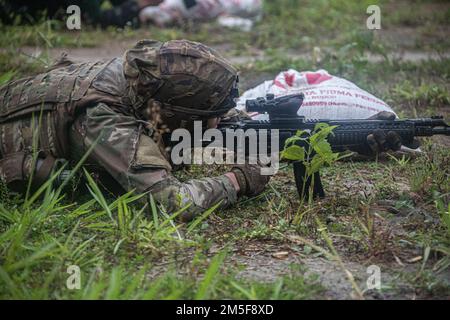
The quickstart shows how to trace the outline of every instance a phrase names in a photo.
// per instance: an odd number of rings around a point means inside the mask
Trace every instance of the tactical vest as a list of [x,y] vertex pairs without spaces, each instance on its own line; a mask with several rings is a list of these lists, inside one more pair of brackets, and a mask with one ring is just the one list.
[[75,102],[81,99],[86,93],[96,75],[105,68],[105,63],[99,62],[90,63],[72,64],[66,67],[55,69],[45,73],[11,82],[0,88],[0,123],[9,121],[30,113],[43,110],[53,109],[56,104]]
[[32,169],[31,161],[33,150],[33,137],[39,141],[37,148],[38,156],[42,160],[37,164],[36,185],[40,185],[48,177],[57,158],[68,158],[68,130],[76,116],[82,109],[100,102],[105,102],[110,105],[127,106],[127,83],[123,74],[123,66],[122,59],[117,58],[107,62],[93,62],[73,64],[64,67],[60,67],[38,75],[13,81],[0,88],[0,177],[9,185],[14,183],[19,184],[28,179]]
[[[167,131],[166,124],[171,128],[183,127],[197,119],[203,120],[221,115],[234,106],[233,98],[237,97],[237,71],[215,51],[199,43],[182,40],[175,40],[164,43],[152,40],[142,40],[124,54],[124,59],[116,58],[106,63],[100,62],[73,64],[62,66],[39,75],[14,81],[0,88],[0,177],[8,182],[26,180],[34,169],[34,165],[30,165],[30,158],[33,153],[33,138],[37,136],[39,142],[36,148],[42,161],[36,164],[36,177],[45,180],[57,158],[68,158],[69,153],[68,130],[79,112],[90,106],[103,102],[117,111],[155,122],[153,132],[158,129],[158,119],[162,118],[161,132]],[[164,103],[160,111],[148,110],[149,102],[151,98]]]

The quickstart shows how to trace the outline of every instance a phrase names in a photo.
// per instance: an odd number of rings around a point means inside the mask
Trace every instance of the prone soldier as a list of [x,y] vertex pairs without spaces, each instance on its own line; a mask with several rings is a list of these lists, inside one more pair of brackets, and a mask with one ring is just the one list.
[[[106,172],[106,176],[112,179],[126,191],[148,192],[170,212],[192,203],[182,218],[188,220],[198,213],[221,201],[221,207],[231,206],[240,196],[257,194],[262,191],[269,178],[260,174],[258,165],[236,166],[223,176],[189,180],[183,184],[171,174],[172,167],[159,131],[167,131],[182,127],[189,128],[193,120],[202,120],[206,125],[235,106],[234,100],[237,96],[237,71],[215,51],[202,44],[183,40],[170,41],[165,43],[149,40],[141,40],[122,57],[105,62],[73,63],[64,58],[48,72],[11,82],[0,88],[0,176],[11,189],[23,190],[32,174],[34,187],[38,187],[48,179],[58,159],[66,159],[74,163],[83,156],[101,134],[86,163]],[[33,135],[38,136],[38,160],[33,168]]]
[[[171,174],[172,168],[166,147],[160,133],[180,128],[192,129],[193,120],[202,121],[205,127],[215,125],[218,119],[233,108],[238,95],[236,70],[216,51],[202,44],[185,40],[172,40],[164,43],[152,40],[141,40],[132,48],[126,51],[123,57],[104,62],[73,63],[64,57],[54,66],[44,73],[10,82],[0,88],[0,177],[12,190],[23,191],[31,175],[34,187],[42,185],[50,176],[58,160],[65,159],[74,164],[93,146],[85,165],[93,166],[126,191],[149,192],[169,213],[192,203],[181,219],[187,220],[215,204],[221,201],[221,207],[227,207],[235,203],[239,197],[256,195],[262,192],[270,177],[262,175],[258,165],[236,165],[223,175],[180,182]],[[378,138],[369,137],[368,141],[379,149],[383,146],[399,147],[395,136],[382,135]],[[37,161],[33,161],[33,138],[37,139]]]

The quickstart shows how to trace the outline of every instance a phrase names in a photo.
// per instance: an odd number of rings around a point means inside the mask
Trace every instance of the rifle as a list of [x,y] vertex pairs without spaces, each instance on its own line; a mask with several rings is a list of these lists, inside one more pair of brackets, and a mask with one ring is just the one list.
[[[266,129],[268,133],[272,129],[279,129],[280,146],[284,146],[287,139],[296,134],[298,130],[308,130],[312,132],[318,123],[324,123],[336,127],[328,138],[332,150],[337,152],[367,146],[367,136],[377,130],[393,131],[399,135],[403,144],[407,145],[412,143],[415,137],[421,136],[444,135],[450,136],[450,127],[441,116],[437,116],[429,118],[394,120],[371,120],[367,119],[343,120],[315,119],[306,119],[302,116],[297,115],[298,110],[301,106],[304,98],[304,94],[295,94],[276,98],[270,94],[265,98],[261,97],[246,101],[246,112],[268,113],[269,120],[249,120],[225,121],[220,123],[218,129],[225,133],[229,128],[234,130],[241,129],[245,130],[252,129],[259,130]],[[303,162],[295,161],[293,165],[296,186],[300,197],[307,197],[312,183],[313,183],[312,197],[324,197],[325,195],[319,172],[315,173],[310,177],[305,178],[306,169]],[[301,146],[308,147],[306,144]]]

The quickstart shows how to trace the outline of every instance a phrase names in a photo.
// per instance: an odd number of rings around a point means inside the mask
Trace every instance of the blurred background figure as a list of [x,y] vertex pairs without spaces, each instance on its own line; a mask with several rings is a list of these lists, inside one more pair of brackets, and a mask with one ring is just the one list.
[[159,5],[146,7],[140,11],[139,17],[141,22],[146,23],[152,23],[160,26],[164,26],[174,24],[180,24],[188,20],[195,21],[207,21],[218,18],[219,24],[231,27],[240,27],[241,29],[248,30],[252,27],[254,21],[260,17],[262,10],[262,0],[164,0]]
[[161,3],[163,0],[110,0],[106,1],[100,0],[44,0],[46,1],[38,0],[33,1],[23,0],[2,0],[0,3],[0,19],[3,24],[33,24],[45,19],[62,19],[67,16],[66,10],[69,5],[79,5],[83,22],[97,26],[105,27],[112,26],[123,27],[127,25],[138,27],[140,23],[139,18],[139,12],[144,8],[148,6],[155,6]]

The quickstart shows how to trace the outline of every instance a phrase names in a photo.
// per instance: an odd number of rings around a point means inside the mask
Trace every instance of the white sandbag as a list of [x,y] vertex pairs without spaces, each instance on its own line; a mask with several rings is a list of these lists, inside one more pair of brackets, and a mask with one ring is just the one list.
[[[331,75],[325,70],[299,72],[295,70],[291,69],[290,70],[279,73],[273,81],[266,81],[256,87],[245,92],[238,100],[238,109],[245,109],[245,100],[260,97],[265,97],[269,92],[277,96],[275,97],[298,93],[304,93],[305,97],[304,101],[297,114],[310,119],[365,119],[381,111],[395,112],[386,103],[367,92],[348,80]],[[251,115],[256,119],[264,119],[268,116],[255,114]]]
[[194,20],[209,20],[218,17],[224,10],[219,0],[199,0],[191,7],[186,7],[184,0],[165,0],[157,6],[150,6],[141,10],[139,15],[141,22],[152,22],[160,26],[162,26],[176,22],[180,22],[187,19]]
[[166,0],[157,6],[149,6],[142,9],[139,13],[139,18],[142,23],[150,23],[150,22],[162,27],[163,26],[172,23],[176,21],[184,15],[183,13],[186,9],[182,0]]

